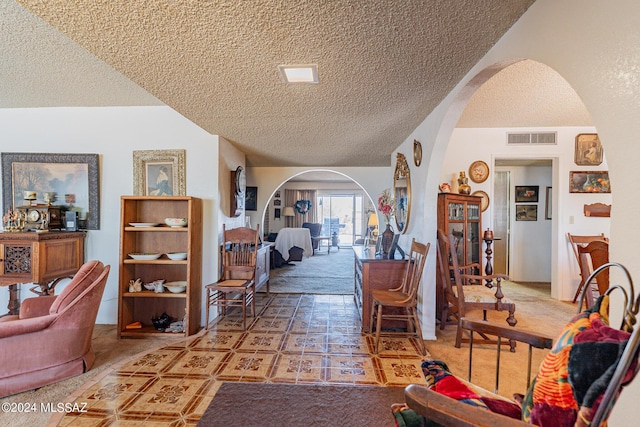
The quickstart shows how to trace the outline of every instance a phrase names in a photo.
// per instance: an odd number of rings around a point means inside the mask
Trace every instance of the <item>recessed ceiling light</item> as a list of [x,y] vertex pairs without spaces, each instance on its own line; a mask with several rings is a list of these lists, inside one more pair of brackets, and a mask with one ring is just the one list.
[[287,83],[301,83],[318,84],[318,79],[317,66],[315,65],[279,65],[278,68],[284,82]]

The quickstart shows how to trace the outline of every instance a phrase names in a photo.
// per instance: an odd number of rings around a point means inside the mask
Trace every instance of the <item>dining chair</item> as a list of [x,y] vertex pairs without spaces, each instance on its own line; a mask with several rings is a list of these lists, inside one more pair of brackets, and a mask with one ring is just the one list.
[[[514,302],[505,297],[502,291],[502,281],[510,279],[507,275],[501,274],[484,275],[466,274],[470,266],[459,266],[454,237],[452,234],[447,235],[443,230],[438,230],[437,266],[444,288],[445,307],[443,311],[440,328],[444,329],[450,315],[456,319],[457,327],[455,346],[459,348],[462,342],[468,342],[467,338],[463,338],[463,329],[460,322],[471,310],[483,310],[483,320],[487,321],[487,310],[508,311],[507,324],[514,327],[517,322],[514,315],[516,307]],[[511,351],[515,351],[515,341],[509,341]],[[487,343],[494,343],[495,341],[484,337]]]
[[[417,313],[417,294],[430,244],[424,244],[416,242],[414,237],[412,241],[408,260],[401,285],[397,288],[387,289],[375,289],[371,291],[372,303],[370,326],[376,324],[375,337],[375,352],[378,352],[383,319],[403,321],[407,323],[407,332],[384,332],[390,335],[416,335],[419,347],[422,355],[427,354]],[[384,312],[384,308],[393,308],[392,311]]]
[[603,233],[596,235],[575,235],[567,232],[567,236],[580,269],[580,282],[573,299],[574,304],[580,295],[586,279],[589,275],[588,270],[585,270],[586,274],[583,274],[583,270],[580,266],[581,262],[580,257],[578,250],[578,247],[586,245],[593,241],[603,241],[608,242],[609,240]]
[[[595,240],[585,246],[579,245],[577,249],[578,250],[580,269],[582,277],[588,278],[594,270],[609,262],[609,245],[607,241]],[[591,307],[597,296],[602,295],[606,292],[609,287],[609,270],[605,269],[598,274],[595,278],[596,286],[593,285],[593,282],[588,284],[585,282],[582,286],[582,291],[586,294],[584,299],[587,307]]]
[[228,307],[242,307],[243,330],[246,330],[247,307],[249,304],[252,317],[255,317],[255,278],[259,229],[259,225],[256,230],[245,227],[240,227],[228,230],[223,225],[222,270],[222,278],[215,283],[204,286],[207,297],[206,306],[206,330],[209,326],[209,315],[210,307],[217,306],[221,315],[226,315]]

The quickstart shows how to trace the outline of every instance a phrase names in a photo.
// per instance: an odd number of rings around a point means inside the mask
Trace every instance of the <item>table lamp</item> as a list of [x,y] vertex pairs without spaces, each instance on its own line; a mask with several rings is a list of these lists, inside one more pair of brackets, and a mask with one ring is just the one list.
[[368,226],[370,235],[373,240],[377,239],[378,218],[376,213],[373,213],[369,218],[368,222]]
[[285,217],[291,217],[295,216],[293,207],[285,207],[284,209],[284,213],[283,213]]

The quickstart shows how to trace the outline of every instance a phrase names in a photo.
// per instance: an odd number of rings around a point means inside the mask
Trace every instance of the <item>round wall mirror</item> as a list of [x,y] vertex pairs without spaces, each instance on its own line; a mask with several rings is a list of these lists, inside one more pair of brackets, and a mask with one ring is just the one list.
[[410,217],[411,197],[411,188],[409,167],[405,157],[402,153],[397,153],[397,158],[394,176],[394,196],[396,203],[395,217],[398,234],[403,234],[406,232],[409,222]]

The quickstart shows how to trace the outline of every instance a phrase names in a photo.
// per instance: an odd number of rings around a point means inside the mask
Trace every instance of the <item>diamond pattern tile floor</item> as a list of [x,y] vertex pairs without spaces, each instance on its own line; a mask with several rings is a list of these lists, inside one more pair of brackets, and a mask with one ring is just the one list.
[[83,391],[74,402],[86,404],[86,412],[65,414],[59,426],[127,426],[196,425],[223,381],[311,384],[347,384],[403,387],[411,383],[425,383],[419,367],[423,358],[414,339],[382,337],[379,355],[373,354],[374,340],[370,334],[361,334],[361,322],[351,295],[272,294],[258,297],[257,318],[248,320],[248,330],[244,333],[240,315],[233,312],[218,321],[209,331],[182,343],[168,345],[123,364]]

